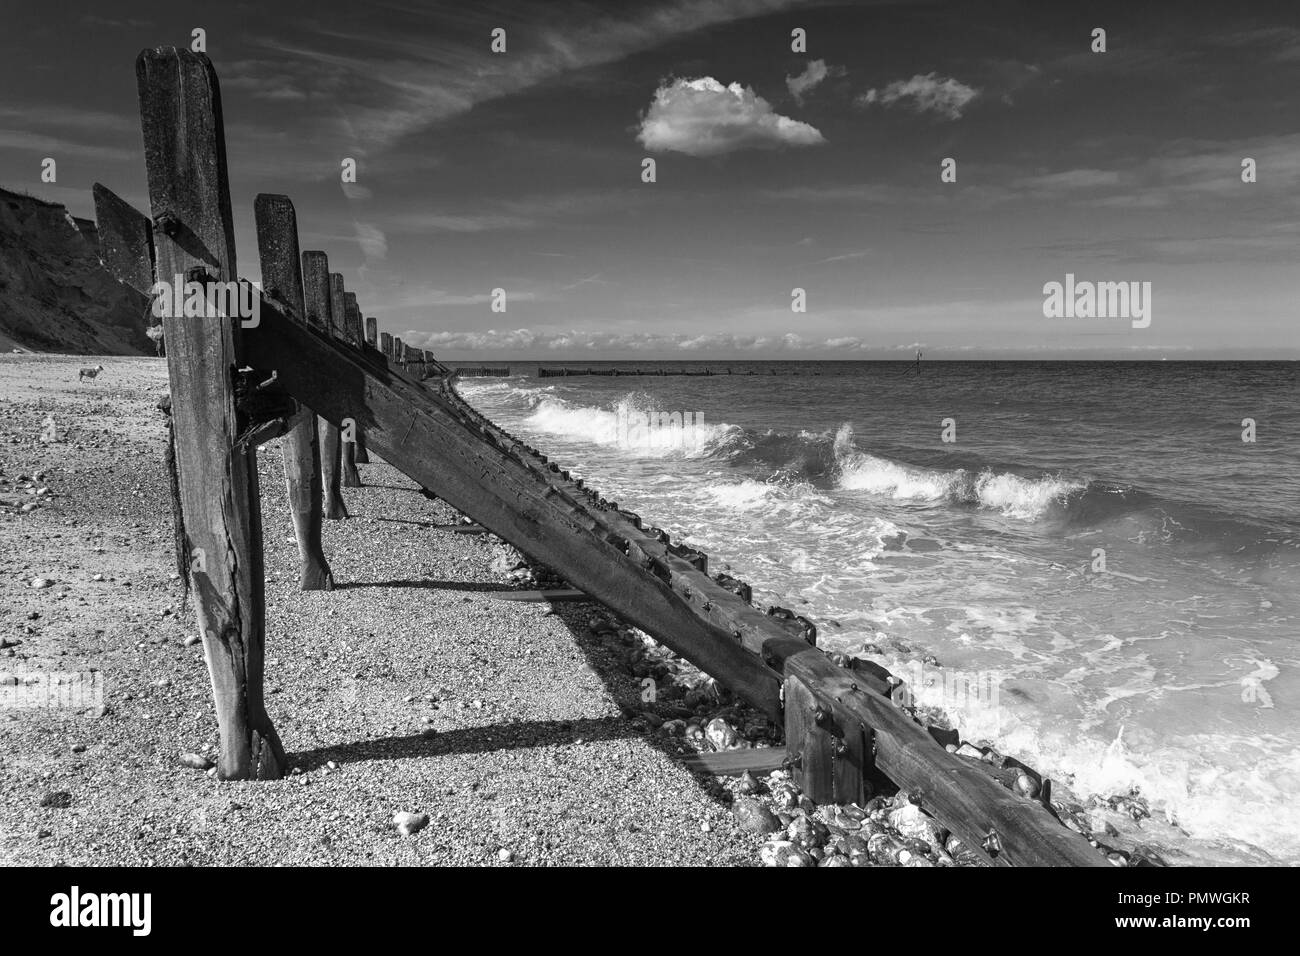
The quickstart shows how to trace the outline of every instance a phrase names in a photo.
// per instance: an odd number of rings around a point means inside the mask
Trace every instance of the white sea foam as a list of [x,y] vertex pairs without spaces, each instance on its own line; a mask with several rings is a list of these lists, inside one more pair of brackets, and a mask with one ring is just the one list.
[[[1300,756],[1285,718],[1298,686],[1283,654],[1270,647],[1262,625],[1283,621],[1285,587],[1268,567],[1256,570],[1245,616],[1226,604],[1232,597],[1198,575],[1180,579],[1182,565],[1160,564],[1160,554],[1143,552],[1141,565],[1114,560],[1109,576],[1084,573],[1090,545],[1129,537],[1125,529],[1056,549],[1029,525],[1089,492],[1089,515],[1113,513],[1104,487],[1055,475],[1028,477],[1005,471],[960,471],[912,466],[857,448],[851,427],[828,433],[750,433],[721,424],[706,442],[670,453],[618,446],[618,410],[649,411],[651,399],[631,395],[601,408],[572,385],[515,381],[460,385],[491,415],[589,472],[588,482],[650,518],[668,522],[756,587],[763,601],[802,608],[819,625],[825,646],[854,652],[869,638],[887,653],[880,661],[902,676],[923,651],[934,651],[947,666],[978,674],[1000,669],[1007,678],[997,707],[955,707],[943,680],[918,692],[918,699],[949,709],[966,739],[988,741],[1046,774],[1082,801],[1139,788],[1159,819],[1144,820],[1136,839],[1208,862],[1300,861]],[[812,466],[780,469],[783,480],[766,480],[783,454],[816,467],[833,436],[835,490],[818,488],[824,472]],[[962,512],[970,508],[1025,523],[1023,535],[987,535]],[[1240,666],[1218,667],[1222,653],[1202,644],[1222,631],[1249,645]],[[915,554],[907,543],[920,538],[943,541],[942,551]],[[894,654],[888,643],[896,639],[912,649]]]
[[[726,423],[695,422],[693,412],[677,413],[676,421],[683,423],[670,426],[637,424],[652,421],[662,423],[661,412],[643,396],[628,395],[621,398],[609,409],[572,404],[557,396],[536,397],[533,412],[525,419],[525,425],[536,431],[570,440],[623,449],[642,457],[703,457],[738,429]],[[687,415],[691,415],[691,424],[685,424]]]
[[852,427],[846,423],[837,431],[834,447],[839,473],[838,486],[845,490],[859,490],[900,500],[939,501],[946,499],[976,504],[1010,517],[1029,520],[1043,516],[1055,504],[1064,503],[1068,496],[1085,488],[1087,484],[1057,477],[1025,478],[1014,474],[985,471],[972,479],[962,470],[948,472],[909,466],[859,451],[854,444]]

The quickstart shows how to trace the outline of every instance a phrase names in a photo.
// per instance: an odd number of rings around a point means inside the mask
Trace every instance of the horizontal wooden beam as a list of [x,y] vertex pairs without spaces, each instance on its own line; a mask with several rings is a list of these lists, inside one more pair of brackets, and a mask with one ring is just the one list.
[[427,389],[366,361],[354,350],[288,320],[267,301],[258,328],[248,330],[240,360],[256,369],[276,372],[280,386],[333,424],[354,417],[379,455],[441,499],[558,573],[592,598],[610,607],[710,674],[725,674],[732,689],[773,719],[780,719],[780,677],[725,633],[693,612],[664,582],[648,574],[593,522],[588,508],[552,487],[509,446],[485,439],[484,432],[441,392]]
[[679,762],[694,771],[715,776],[739,776],[745,773],[766,774],[783,768],[789,753],[785,747],[767,747],[715,752],[703,752],[678,758]]
[[573,589],[554,589],[550,590],[505,590],[485,592],[484,596],[497,600],[524,602],[547,602],[551,603],[587,601],[592,599],[581,590]]

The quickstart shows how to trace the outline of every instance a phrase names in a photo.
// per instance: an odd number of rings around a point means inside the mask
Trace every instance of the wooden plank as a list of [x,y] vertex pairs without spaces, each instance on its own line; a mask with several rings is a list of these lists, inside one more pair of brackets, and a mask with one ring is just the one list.
[[833,800],[838,804],[854,803],[863,806],[872,793],[869,778],[875,768],[873,752],[875,735],[865,727],[846,727],[843,738],[835,738],[835,757],[833,765]]
[[109,273],[132,289],[151,298],[155,277],[154,251],[151,220],[101,184],[95,183],[92,189],[94,200],[101,261]]
[[[302,591],[334,589],[333,577],[322,546],[322,510],[323,488],[318,419],[311,409],[303,405],[283,441],[283,461],[288,500],[300,557],[300,587]],[[278,303],[286,316],[300,324],[307,322],[303,293],[302,272],[295,208],[286,195],[259,194],[255,200],[255,216],[264,295]]]
[[711,776],[739,776],[745,773],[764,774],[784,768],[788,755],[787,747],[765,747],[716,752],[704,752],[675,758],[690,770]]
[[590,597],[582,591],[575,589],[553,589],[549,590],[506,590],[483,592],[483,596],[490,599],[534,603],[546,602],[551,603],[590,601]]
[[779,678],[752,653],[696,615],[666,584],[643,571],[609,538],[591,529],[589,509],[550,488],[519,456],[500,443],[486,441],[476,422],[463,415],[442,390],[424,388],[368,365],[352,352],[292,324],[268,309],[250,342],[248,361],[259,368],[275,368],[284,388],[331,421],[358,414],[373,448],[389,462],[450,505],[556,571],[599,603],[619,608],[625,617],[710,673],[727,675],[728,685],[770,717],[780,719]]
[[796,677],[787,677],[784,683],[785,718],[784,723],[786,743],[793,767],[795,782],[803,792],[818,804],[835,802],[835,737],[820,725],[826,711],[807,686]]
[[[163,318],[172,402],[173,447],[187,572],[215,700],[221,747],[217,770],[222,779],[275,778],[283,774],[286,757],[263,700],[264,606],[260,511],[255,447],[236,444],[241,428],[232,375],[237,363],[239,319],[217,315],[201,319],[170,315]],[[199,268],[214,281],[234,280],[237,270],[219,86],[207,56],[170,47],[144,50],[135,61],[149,189],[159,275],[187,275]]]
[[[304,251],[302,255],[303,287],[305,308],[309,326],[324,335],[334,336],[328,258],[323,251]],[[345,520],[349,515],[341,493],[342,475],[342,442],[338,425],[319,416],[319,444],[322,467],[323,509],[325,518],[329,520]]]
[[446,524],[442,525],[433,525],[432,529],[451,533],[462,534],[491,534],[489,530],[477,524]]

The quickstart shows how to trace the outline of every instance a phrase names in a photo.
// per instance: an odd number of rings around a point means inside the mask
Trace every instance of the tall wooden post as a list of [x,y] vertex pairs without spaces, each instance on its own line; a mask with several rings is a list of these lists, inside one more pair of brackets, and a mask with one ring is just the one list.
[[[303,289],[305,310],[309,322],[333,336],[333,313],[331,307],[330,278],[326,253],[319,251],[302,252]],[[322,418],[319,423],[319,433],[325,517],[331,520],[347,519],[348,515],[341,493],[342,445],[339,428]]]
[[[318,421],[315,413],[303,406],[283,442],[284,468],[288,498],[300,556],[300,586],[303,591],[333,589],[334,581],[322,547],[322,506],[323,488]],[[255,214],[264,294],[279,303],[286,315],[299,324],[307,324],[302,287],[302,273],[295,210],[289,198],[281,195],[259,194],[255,200]]]
[[[355,292],[344,291],[345,316],[349,342],[359,351],[363,351],[365,346],[365,336],[364,323]],[[356,486],[362,485],[355,465],[370,463],[363,433],[358,423],[353,425],[353,472],[357,480]]]
[[[346,304],[346,292],[343,274],[331,272],[329,276],[330,288],[331,330],[335,339],[355,345]],[[341,462],[342,486],[347,487],[361,487],[361,482],[356,467],[356,449],[355,438],[356,424],[354,419],[349,428],[343,430],[342,437]]]
[[372,348],[376,348],[378,343],[377,319],[373,316],[369,316],[365,318],[365,335],[366,343]]
[[[213,314],[198,318],[167,314],[163,319],[172,402],[173,445],[181,524],[180,536],[215,701],[221,747],[217,772],[223,779],[274,778],[282,775],[286,755],[263,702],[264,630],[264,576],[255,446],[238,444],[243,424],[234,392],[241,318]],[[142,51],[136,66],[158,274],[171,284],[176,276],[205,275],[212,281],[236,280],[237,270],[219,84],[207,55],[170,47]]]

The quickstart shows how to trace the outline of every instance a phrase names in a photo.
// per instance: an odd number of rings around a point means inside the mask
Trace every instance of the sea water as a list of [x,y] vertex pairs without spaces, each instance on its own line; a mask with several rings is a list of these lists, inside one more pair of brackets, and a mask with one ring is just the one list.
[[[510,379],[464,379],[460,391],[479,409],[611,498],[709,554],[712,564],[754,584],[756,604],[787,606],[817,622],[821,647],[872,656],[908,680],[919,700],[945,708],[967,739],[989,742],[1068,786],[1080,799],[1138,791],[1151,805],[1175,862],[1300,862],[1300,381],[1292,363],[811,363],[713,363],[605,363],[623,370],[713,370],[715,375],[536,378],[536,366],[513,366]],[[654,422],[659,412],[695,416],[677,440],[627,421]],[[953,693],[984,681],[995,694]]]

